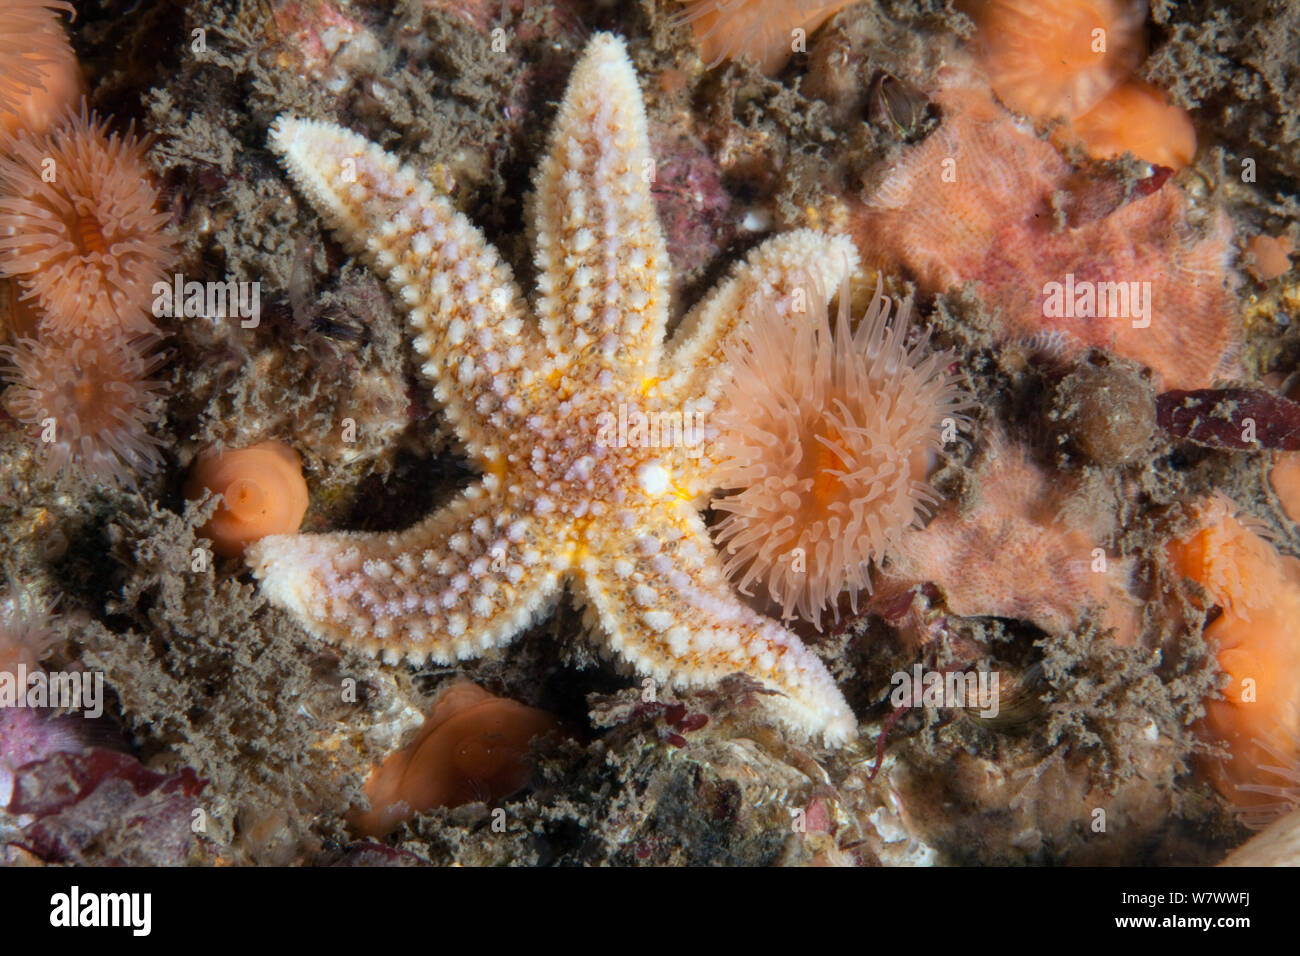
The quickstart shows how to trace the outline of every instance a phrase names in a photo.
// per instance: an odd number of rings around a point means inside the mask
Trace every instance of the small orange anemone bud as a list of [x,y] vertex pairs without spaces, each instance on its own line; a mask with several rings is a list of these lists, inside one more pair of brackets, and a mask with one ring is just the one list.
[[205,451],[195,462],[185,489],[186,498],[199,499],[206,490],[222,496],[223,503],[201,533],[212,540],[215,553],[229,557],[241,555],[246,546],[266,536],[297,532],[308,506],[309,498],[299,455],[281,442],[263,442],[242,450]]
[[0,130],[13,134],[23,130],[37,134],[45,132],[66,109],[75,104],[82,91],[81,73],[71,46],[59,20],[58,11],[75,12],[71,4],[49,0],[5,0],[0,6]]
[[684,7],[674,18],[673,23],[689,23],[692,27],[701,57],[710,69],[729,59],[748,58],[769,75],[779,72],[789,59],[800,36],[805,39],[850,0],[722,0],[686,0]]
[[1144,54],[1143,26],[1146,5],[1132,0],[968,0],[960,6],[975,20],[974,48],[996,94],[1009,109],[1042,120],[1077,117],[1090,109],[1137,68]]
[[850,334],[847,289],[841,289],[837,326],[832,335],[825,295],[813,288],[807,292],[807,314],[798,314],[792,301],[754,301],[740,343],[727,348],[727,360],[734,377],[718,413],[717,488],[738,489],[715,500],[712,506],[727,515],[716,528],[716,541],[726,556],[725,569],[743,593],[761,580],[786,619],[799,616],[819,627],[822,613],[847,588],[855,613],[858,592],[870,588],[869,566],[893,550],[908,529],[920,526],[938,496],[925,480],[931,458],[942,446],[944,429],[964,420],[962,395],[946,368],[953,356],[927,350],[928,334],[908,347],[910,304],[905,303],[890,325],[890,301],[877,290],[869,311]]
[[466,682],[454,684],[439,695],[417,737],[406,747],[388,756],[370,777],[365,788],[372,809],[353,813],[349,819],[355,831],[366,836],[383,836],[414,814],[438,807],[452,807],[474,801],[493,802],[507,797],[525,786],[530,771],[526,758],[531,740],[560,726],[549,713],[497,696]]
[[1074,119],[1065,135],[1068,140],[1071,133],[1093,157],[1104,159],[1117,157],[1130,153],[1147,162],[1177,170],[1191,162],[1196,152],[1196,135],[1188,112],[1168,103],[1158,88],[1142,82],[1126,82],[1116,88],[1086,113]]
[[1223,612],[1204,629],[1227,679],[1220,699],[1207,699],[1203,729],[1215,739],[1227,744],[1232,759],[1202,761],[1202,772],[1224,797],[1241,807],[1257,809],[1271,800],[1266,788],[1274,783],[1272,769],[1283,756],[1296,760],[1296,743],[1300,738],[1300,642],[1296,641],[1295,622],[1300,619],[1300,560],[1279,554],[1272,545],[1236,516],[1231,502],[1219,497],[1202,509],[1201,529],[1167,547],[1172,569],[1202,585]]
[[132,137],[105,136],[106,122],[88,118],[83,105],[81,114],[68,114],[65,124],[44,135],[21,134],[0,157],[0,274],[18,279],[27,298],[34,298],[45,313],[43,328],[87,337],[114,330],[145,334],[156,331],[149,312],[153,284],[161,278],[173,255],[172,241],[164,230],[168,215],[154,211],[158,197],[144,161],[142,145]]
[[132,486],[137,474],[152,473],[161,461],[161,442],[156,436],[158,414],[157,401],[163,393],[163,385],[146,379],[159,365],[159,357],[146,355],[147,341],[128,342],[120,333],[92,340],[54,334],[35,339],[20,339],[15,347],[0,349],[11,363],[4,376],[13,385],[5,394],[5,404],[16,419],[39,429],[39,441],[45,456],[45,472],[69,470],[85,478]]
[[1289,271],[1291,267],[1290,257],[1294,250],[1294,245],[1289,236],[1272,237],[1262,234],[1251,237],[1246,244],[1246,251],[1254,260],[1246,267],[1260,282],[1267,282]]

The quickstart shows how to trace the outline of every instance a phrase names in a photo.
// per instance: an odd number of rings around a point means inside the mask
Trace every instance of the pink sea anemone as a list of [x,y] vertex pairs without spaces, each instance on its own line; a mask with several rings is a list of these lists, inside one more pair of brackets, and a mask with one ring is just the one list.
[[870,589],[869,566],[891,551],[909,528],[920,526],[938,496],[925,480],[930,460],[943,444],[945,425],[954,430],[963,417],[964,397],[947,370],[952,355],[928,350],[928,334],[908,346],[910,303],[904,303],[890,323],[890,302],[878,289],[866,314],[851,333],[847,289],[841,289],[834,333],[824,293],[809,286],[806,315],[799,315],[798,304],[753,302],[741,341],[726,352],[734,379],[720,409],[718,487],[733,490],[712,503],[727,516],[716,528],[716,541],[725,554],[725,567],[743,593],[761,580],[785,618],[801,617],[819,627],[822,611],[835,605],[840,592],[847,590],[856,613],[858,592]]
[[73,103],[82,88],[80,70],[68,39],[59,21],[59,11],[75,12],[70,3],[47,0],[6,0],[0,7],[0,130],[13,134],[22,128],[35,133],[44,132],[64,109]]
[[1284,748],[1268,741],[1256,739],[1252,742],[1273,762],[1258,764],[1255,769],[1255,779],[1273,777],[1269,782],[1238,784],[1236,790],[1272,800],[1260,803],[1253,800],[1239,801],[1238,811],[1244,824],[1253,829],[1262,829],[1286,814],[1300,809],[1300,739],[1293,734],[1286,734],[1290,741],[1290,747]]
[[47,654],[57,639],[51,628],[52,603],[34,588],[19,584],[7,570],[8,593],[0,596],[0,672],[15,671],[19,664],[34,670]]
[[87,115],[84,105],[81,114],[69,113],[64,124],[45,135],[22,134],[9,144],[0,160],[0,274],[17,279],[26,298],[34,298],[45,314],[42,328],[90,337],[120,329],[132,334],[155,331],[149,311],[153,284],[162,277],[173,256],[173,242],[164,230],[168,215],[156,211],[157,196],[138,140],[106,135],[106,122]]
[[162,442],[153,434],[157,420],[156,402],[163,390],[162,384],[147,379],[161,361],[157,356],[149,357],[140,342],[130,342],[118,335],[88,341],[74,336],[51,335],[35,340],[22,338],[15,347],[2,350],[11,363],[4,376],[13,384],[4,397],[9,411],[22,422],[40,429],[47,473],[70,469],[86,478],[127,485],[133,484],[137,474],[152,473],[160,463]]
[[966,0],[959,5],[973,17],[977,28],[972,43],[998,97],[1012,110],[1044,121],[1060,117],[1070,119],[1089,110],[1138,67],[1145,48],[1143,29],[1146,4],[1132,0]]
[[1151,84],[1129,81],[1119,85],[1087,112],[1075,118],[1061,134],[1063,141],[1077,140],[1090,155],[1100,158],[1111,158],[1130,153],[1147,162],[1177,170],[1189,164],[1196,154],[1196,133],[1191,119],[1186,111],[1170,104],[1162,92]]
[[791,56],[795,30],[802,30],[805,38],[841,8],[848,5],[849,0],[687,0],[672,22],[691,25],[700,54],[710,69],[725,60],[747,57],[765,73],[774,74],[782,68]]

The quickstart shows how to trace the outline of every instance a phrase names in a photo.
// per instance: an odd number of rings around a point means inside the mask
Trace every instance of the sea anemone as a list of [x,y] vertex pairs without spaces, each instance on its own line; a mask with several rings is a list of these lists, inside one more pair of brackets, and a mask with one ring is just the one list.
[[71,4],[52,0],[5,0],[0,15],[0,130],[13,134],[21,130],[37,133],[44,133],[59,115],[75,102],[81,91],[81,75],[74,53],[58,19],[58,11],[76,12]]
[[971,0],[962,5],[975,21],[974,49],[998,97],[1011,110],[1042,120],[1077,117],[1090,109],[1137,68],[1144,54],[1143,24],[1146,4],[1129,0]]
[[1090,155],[1102,159],[1118,157],[1130,153],[1147,162],[1177,170],[1189,164],[1196,153],[1196,134],[1187,112],[1169,103],[1159,89],[1149,84],[1131,81],[1117,86],[1092,108],[1072,121],[1063,135],[1066,140],[1077,139]]
[[1169,553],[1177,570],[1203,587],[1216,604],[1226,611],[1238,612],[1249,619],[1251,610],[1265,607],[1278,597],[1275,587],[1285,578],[1285,561],[1260,531],[1266,530],[1250,516],[1239,516],[1235,504],[1225,496],[1217,495],[1198,507],[1199,530],[1171,547]]
[[84,477],[122,485],[133,485],[136,475],[152,473],[160,463],[162,443],[151,431],[158,419],[155,401],[163,392],[161,383],[146,380],[160,363],[160,357],[146,355],[143,341],[129,341],[120,334],[88,341],[74,336],[48,335],[34,340],[27,338],[2,351],[11,363],[4,376],[12,385],[4,397],[9,411],[20,421],[39,428],[47,473],[70,469]]
[[222,505],[201,532],[213,541],[213,548],[219,554],[230,557],[239,556],[249,544],[269,535],[297,532],[309,504],[309,496],[299,456],[294,450],[280,442],[265,442],[244,449],[203,452],[196,461],[184,490],[187,498],[198,499],[207,491],[222,495]]
[[4,329],[0,336],[0,340],[11,341],[18,338],[35,336],[40,325],[41,315],[31,302],[23,300],[20,289],[14,280],[0,279],[0,328]]
[[729,59],[748,58],[769,75],[777,73],[791,57],[793,32],[799,28],[809,35],[850,0],[819,1],[815,0],[686,0],[683,10],[674,16],[673,24],[690,24],[702,57],[710,69]]
[[1276,820],[1226,857],[1219,865],[1223,867],[1294,867],[1300,864],[1300,810],[1296,810]]
[[725,567],[743,593],[761,580],[786,619],[798,615],[819,627],[822,611],[834,603],[846,588],[856,613],[858,591],[870,588],[869,565],[887,554],[909,528],[920,526],[938,496],[925,481],[930,459],[943,445],[943,428],[962,421],[963,395],[945,369],[953,356],[928,350],[928,333],[908,347],[910,301],[903,304],[890,324],[890,301],[877,289],[868,311],[851,334],[847,288],[841,288],[834,334],[824,293],[807,283],[807,316],[798,315],[798,303],[752,301],[744,333],[726,354],[734,379],[719,412],[717,488],[737,489],[714,500],[713,507],[727,515],[716,528],[716,541],[726,554]]
[[[49,710],[31,707],[0,706],[0,810],[9,809],[20,776],[29,765],[59,753],[80,753],[83,748],[79,731],[85,721],[58,717]],[[29,674],[40,672],[42,660],[58,640],[57,633],[51,625],[53,602],[48,600],[33,585],[20,583],[7,566],[3,572],[9,588],[0,598],[0,679],[14,681],[16,688],[26,690],[19,675],[24,669]]]
[[1235,504],[1220,495],[1200,507],[1199,531],[1168,545],[1171,568],[1201,585],[1222,612],[1204,630],[1227,680],[1220,698],[1206,700],[1202,729],[1212,738],[1227,745],[1231,760],[1202,760],[1201,771],[1225,798],[1244,809],[1270,804],[1276,763],[1294,763],[1300,728],[1300,647],[1295,640],[1294,623],[1300,616],[1300,559],[1282,555],[1247,520],[1237,517]]
[[1253,829],[1262,829],[1286,814],[1300,810],[1300,737],[1284,731],[1274,736],[1289,742],[1286,746],[1278,746],[1268,740],[1253,740],[1254,745],[1273,763],[1257,765],[1258,776],[1262,778],[1272,777],[1268,782],[1239,784],[1237,791],[1268,798],[1268,802],[1239,807],[1240,818],[1245,825]]
[[57,332],[91,336],[114,330],[138,334],[155,331],[149,312],[153,284],[162,277],[173,255],[172,239],[162,230],[169,217],[154,210],[158,196],[145,165],[142,146],[134,137],[106,136],[106,121],[88,118],[83,105],[81,114],[69,112],[65,124],[45,135],[22,134],[9,145],[0,161],[0,274],[17,278],[27,298],[35,298],[44,312],[43,328]]
[[530,771],[526,758],[531,739],[559,727],[552,715],[509,699],[497,697],[469,682],[453,684],[439,695],[417,737],[404,748],[388,756],[372,774],[364,788],[372,809],[353,813],[349,819],[355,831],[366,836],[383,836],[415,813],[439,807],[453,807],[476,800],[490,802],[506,798],[523,787]]
[[19,584],[8,568],[4,572],[8,582],[8,592],[0,597],[0,672],[13,671],[21,664],[31,670],[36,669],[58,639],[51,627],[53,601],[49,601],[33,587]]

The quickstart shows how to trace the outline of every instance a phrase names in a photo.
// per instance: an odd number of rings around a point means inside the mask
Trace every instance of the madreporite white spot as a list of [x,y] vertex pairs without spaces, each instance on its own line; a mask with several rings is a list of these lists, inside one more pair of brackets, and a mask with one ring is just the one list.
[[637,480],[643,490],[649,495],[658,496],[668,490],[670,483],[670,477],[668,472],[662,465],[651,463],[640,467],[637,472]]

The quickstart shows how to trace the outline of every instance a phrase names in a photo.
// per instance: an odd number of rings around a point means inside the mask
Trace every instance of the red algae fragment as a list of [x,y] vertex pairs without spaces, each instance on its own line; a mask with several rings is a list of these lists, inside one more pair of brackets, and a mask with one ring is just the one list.
[[1231,388],[1165,392],[1157,398],[1157,420],[1161,428],[1173,435],[1208,447],[1239,450],[1262,448],[1292,451],[1300,449],[1300,404],[1263,389]]
[[1240,323],[1232,290],[1237,279],[1230,269],[1232,226],[1225,212],[1216,209],[1200,227],[1190,222],[1187,197],[1171,180],[1150,191],[1135,187],[1125,203],[1094,182],[1086,182],[1084,196],[1070,196],[1080,180],[1052,145],[1027,131],[977,87],[959,86],[950,78],[934,98],[945,116],[940,128],[919,144],[904,148],[886,178],[852,215],[851,232],[868,265],[912,276],[927,293],[941,293],[969,283],[994,317],[993,338],[1000,343],[1054,333],[1070,353],[1097,346],[1150,367],[1157,390],[1202,388],[1242,374],[1238,359]]
[[1220,699],[1207,700],[1202,730],[1228,747],[1231,760],[1205,759],[1200,771],[1224,797],[1243,808],[1258,808],[1273,801],[1269,794],[1256,789],[1274,784],[1272,770],[1281,754],[1296,757],[1296,742],[1300,737],[1300,642],[1295,639],[1294,622],[1300,618],[1300,560],[1279,554],[1270,543],[1233,515],[1235,508],[1227,499],[1217,498],[1203,506],[1199,531],[1169,544],[1168,557],[1174,570],[1200,584],[1223,612],[1205,628],[1205,636],[1216,649],[1217,659],[1228,678]]
[[517,792],[528,781],[529,767],[526,758],[531,739],[559,727],[558,722],[546,712],[492,694],[467,681],[450,686],[437,699],[417,737],[408,746],[390,755],[372,774],[365,787],[372,809],[354,812],[349,818],[354,830],[361,835],[377,837],[386,834],[414,814],[438,807],[453,807],[474,801],[495,802]]
[[[7,811],[16,815],[34,817],[15,841],[47,862],[107,865],[184,865],[199,848],[191,824],[205,783],[188,767],[173,775],[152,772],[130,755],[95,747],[83,753],[60,753],[22,769]],[[112,821],[113,839],[105,839],[105,821]]]

